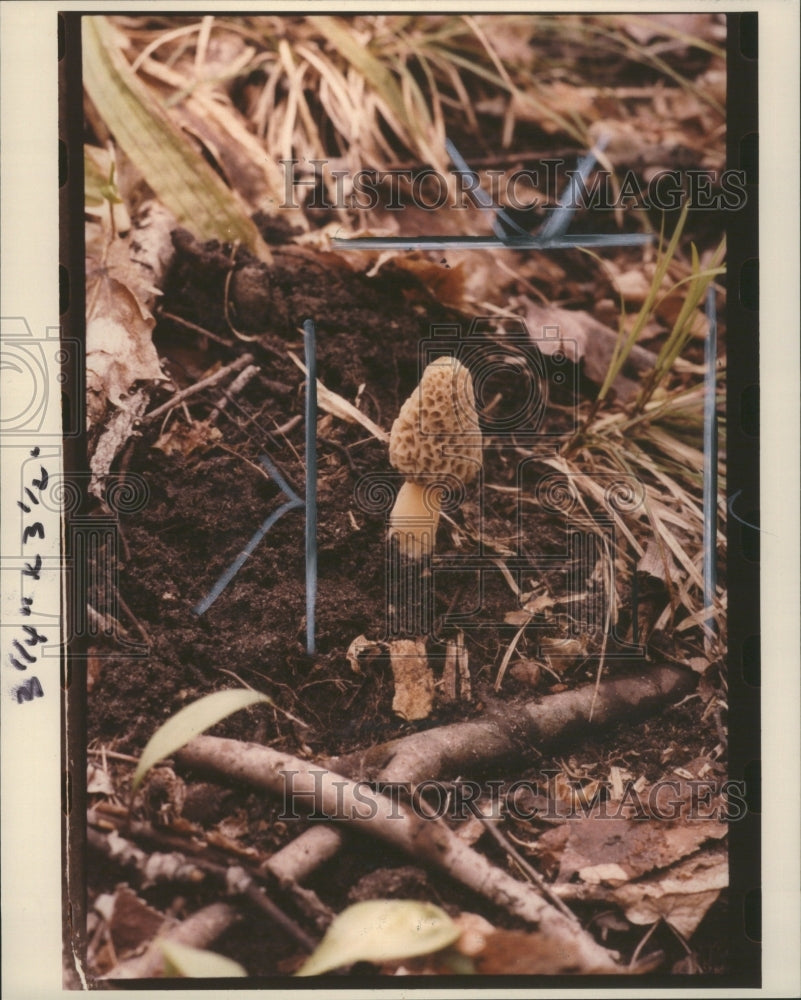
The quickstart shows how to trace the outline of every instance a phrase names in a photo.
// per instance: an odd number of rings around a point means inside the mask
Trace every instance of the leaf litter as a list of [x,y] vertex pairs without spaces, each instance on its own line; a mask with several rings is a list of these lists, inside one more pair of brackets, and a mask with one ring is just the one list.
[[[263,215],[263,235],[242,229],[256,256],[221,242],[176,241],[165,278],[157,268],[150,281],[133,259],[124,213],[134,220],[145,184],[117,210],[100,195],[101,249],[86,274],[92,337],[87,343],[95,474],[101,482],[149,407],[165,403],[163,363],[207,373],[212,356],[228,361],[238,348],[235,321],[250,308],[242,280],[246,267],[270,292],[246,327],[259,374],[213,422],[207,394],[183,401],[184,418],[159,434],[147,431],[130,446],[131,469],[141,469],[156,490],[153,506],[124,525],[129,549],[123,580],[156,640],[150,660],[123,676],[112,652],[102,667],[90,711],[92,738],[139,752],[158,717],[174,713],[187,687],[199,694],[213,689],[221,657],[314,723],[313,753],[373,742],[396,731],[400,718],[437,721],[484,707],[509,666],[504,696],[513,698],[532,684],[544,693],[579,680],[596,678],[586,645],[554,669],[564,621],[553,617],[565,594],[547,574],[538,600],[510,600],[507,585],[488,587],[486,611],[515,628],[448,640],[448,676],[432,687],[391,683],[394,666],[373,642],[381,633],[381,523],[352,504],[352,476],[381,462],[385,432],[415,376],[417,342],[435,319],[461,318],[457,310],[523,315],[533,331],[553,324],[568,332],[589,399],[613,389],[606,409],[581,408],[585,421],[556,467],[589,480],[601,469],[636,466],[645,484],[647,505],[625,515],[621,527],[630,549],[611,554],[627,580],[639,569],[674,591],[647,643],[671,633],[673,656],[700,670],[693,624],[670,630],[700,616],[698,493],[666,460],[692,468],[700,452],[657,424],[672,413],[669,396],[640,401],[650,420],[626,425],[642,374],[650,371],[685,301],[670,284],[691,274],[693,263],[683,244],[668,254],[670,277],[645,255],[620,250],[600,269],[574,251],[498,269],[478,255],[446,261],[421,254],[332,254],[324,227],[339,235],[351,219],[316,219],[306,199],[279,236]],[[594,19],[583,15],[562,19],[576,33],[559,70],[534,56],[561,44],[547,18],[445,17],[394,19],[295,18],[291,47],[281,37],[285,22],[275,18],[206,18],[171,32],[118,18],[116,42],[171,118],[251,212],[269,212],[283,192],[273,163],[282,156],[331,158],[332,148],[317,125],[325,114],[349,168],[397,162],[398,154],[447,170],[441,152],[444,117],[457,105],[491,125],[511,163],[537,131],[586,150],[601,133],[611,137],[605,154],[616,170],[634,164],[647,177],[659,165],[722,166],[720,25],[715,18]],[[214,445],[226,443],[253,459],[265,443],[300,483],[299,440],[291,429],[266,441],[257,425],[290,426],[300,395],[296,327],[306,313],[321,324],[320,405],[330,415],[321,435],[322,656],[310,666],[285,623],[301,632],[301,590],[281,581],[299,568],[297,527],[271,539],[228,598],[222,597],[201,631],[189,627],[184,611],[198,595],[184,580],[208,576],[208,559],[198,559],[198,543],[223,562],[262,511],[270,490]],[[688,938],[726,883],[721,823],[616,821],[615,832],[589,814],[550,852],[565,895],[617,905],[633,925],[666,919]],[[611,72],[620,62],[651,75],[686,60],[702,68],[695,79],[634,86],[577,86],[581,57],[603,38]],[[469,971],[553,972],[564,968],[542,941],[527,948],[541,958],[518,970],[512,929],[488,933]],[[502,488],[483,525],[488,537],[507,535],[517,496],[502,449],[489,442],[489,479]],[[687,337],[663,376],[668,394],[691,390],[699,359],[692,346],[705,332],[699,313],[685,316]],[[262,806],[240,798],[240,818],[228,831],[245,848],[265,846],[274,826]],[[623,340],[637,331],[616,374],[608,378],[622,339],[614,327],[620,302],[639,307],[652,299],[658,306],[621,322]],[[262,739],[292,748],[299,738],[293,722],[260,720]],[[444,526],[452,546],[475,530],[462,518]],[[420,115],[420,86],[415,66],[435,96],[431,114]],[[254,716],[221,724],[224,730],[251,739]],[[674,738],[699,751],[698,736],[675,722]],[[589,487],[580,500],[591,514],[602,497]],[[96,190],[105,191],[104,157],[96,156]],[[551,528],[538,541],[558,552],[559,532]],[[264,389],[267,383],[287,386],[284,396]],[[191,545],[177,525],[195,526]],[[375,229],[398,223],[375,214]],[[665,505],[666,487],[679,507]],[[617,622],[631,633],[630,615]],[[430,212],[416,222],[431,227]]]

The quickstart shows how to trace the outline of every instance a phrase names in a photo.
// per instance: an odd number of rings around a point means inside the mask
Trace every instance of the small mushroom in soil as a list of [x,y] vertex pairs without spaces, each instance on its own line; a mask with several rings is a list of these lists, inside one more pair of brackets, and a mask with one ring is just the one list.
[[475,478],[482,466],[482,441],[471,376],[466,367],[454,357],[442,356],[425,367],[420,383],[403,405],[391,429],[389,452],[390,464],[406,477],[390,515],[390,538],[397,537],[402,555],[416,559],[432,551],[440,514],[441,494],[452,489],[454,479],[466,485]]
[[391,465],[406,477],[389,518],[389,537],[400,559],[391,599],[391,613],[402,637],[388,642],[395,687],[393,711],[409,721],[427,717],[433,708],[435,681],[427,656],[425,636],[428,630],[424,608],[430,612],[432,602],[425,597],[431,574],[425,558],[432,554],[443,496],[476,478],[482,464],[482,442],[471,374],[457,359],[445,355],[428,364],[418,386],[403,405],[391,431],[389,453]]

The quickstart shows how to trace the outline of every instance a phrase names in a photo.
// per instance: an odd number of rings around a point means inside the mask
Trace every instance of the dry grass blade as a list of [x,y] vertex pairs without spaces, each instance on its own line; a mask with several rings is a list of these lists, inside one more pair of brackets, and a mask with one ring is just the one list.
[[494,684],[494,691],[499,691],[505,674],[512,656],[516,649],[520,639],[528,626],[530,621],[533,616],[530,616],[528,620],[520,627],[507,648],[500,665]]
[[134,73],[121,52],[114,29],[104,16],[91,16],[84,20],[83,45],[84,84],[93,103],[120,145],[167,208],[175,215],[177,220],[201,239],[217,238],[229,242],[239,240],[265,261],[271,261],[270,252],[239,198],[226,185],[172,122],[163,107]]
[[[317,384],[317,396],[318,406],[323,410],[338,418],[350,423],[358,423],[377,439],[383,443],[389,443],[389,434],[371,420],[356,407],[341,396],[329,389],[318,379]],[[307,368],[293,352],[289,350],[288,355],[303,373],[307,374]]]
[[[589,34],[593,44],[604,44],[617,52],[621,52],[634,61],[650,65],[669,78],[697,99],[710,107],[723,118],[726,111],[710,94],[673,68],[670,63],[660,57],[652,46],[639,44],[620,30],[620,15],[612,15],[605,18],[587,22],[578,29]],[[709,50],[708,44],[699,39],[668,30],[667,26],[660,24],[660,31],[666,34],[677,36],[693,46]],[[722,50],[713,48],[712,52],[720,58],[724,57]]]
[[309,16],[308,21],[318,29],[325,38],[357,72],[364,76],[387,109],[401,135],[408,144],[415,129],[408,119],[407,111],[402,92],[388,67],[374,56],[363,43],[354,37],[354,33],[338,18],[325,15]]
[[[208,149],[217,151],[222,169],[251,208],[269,210],[283,197],[285,181],[274,160],[265,154],[264,148],[230,104],[218,100],[204,87],[189,87],[186,79],[171,68],[149,58],[143,61],[142,68],[144,72],[180,93],[189,94],[179,102],[173,100],[173,116],[182,127],[202,138]],[[286,205],[281,209],[293,226],[308,228],[308,223],[301,210]]]

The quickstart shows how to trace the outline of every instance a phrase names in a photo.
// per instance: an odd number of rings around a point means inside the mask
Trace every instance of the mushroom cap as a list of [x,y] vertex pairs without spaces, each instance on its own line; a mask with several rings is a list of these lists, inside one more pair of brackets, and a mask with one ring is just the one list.
[[464,483],[472,482],[482,464],[482,442],[471,374],[455,357],[443,356],[436,359],[425,368],[420,383],[403,405],[391,429],[389,452],[390,463],[410,481],[427,482],[435,475],[453,475]]

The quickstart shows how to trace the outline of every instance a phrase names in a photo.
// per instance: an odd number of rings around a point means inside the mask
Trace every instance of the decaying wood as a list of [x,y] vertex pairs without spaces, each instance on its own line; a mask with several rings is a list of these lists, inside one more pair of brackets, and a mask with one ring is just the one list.
[[[311,951],[316,943],[267,894],[267,888],[257,882],[253,875],[240,865],[227,865],[216,863],[203,856],[203,847],[196,848],[190,841],[186,841],[187,852],[195,848],[193,856],[180,850],[145,852],[130,837],[152,842],[164,839],[167,847],[182,843],[180,838],[163,834],[147,823],[125,820],[124,831],[129,835],[124,838],[116,827],[102,832],[98,827],[107,827],[114,822],[91,808],[88,812],[87,840],[91,847],[121,865],[133,867],[138,873],[140,885],[144,887],[162,882],[200,883],[208,876],[214,877],[230,893],[237,893],[263,912],[307,951]],[[271,870],[269,875],[277,881],[284,893],[290,896],[305,915],[315,923],[322,933],[335,915],[319,900],[315,893],[298,885],[296,880],[284,872],[273,874]]]
[[594,684],[516,705],[504,702],[501,710],[490,712],[476,719],[423,731],[351,754],[326,761],[326,766],[352,777],[408,782],[413,785],[427,779],[438,779],[480,772],[498,763],[525,756],[533,746],[539,749],[624,720],[636,722],[694,690],[698,676],[685,668],[664,664],[644,667],[641,674],[606,680],[600,684],[593,708]]
[[263,746],[202,735],[192,740],[176,756],[184,766],[211,771],[282,796],[292,793],[292,803],[305,803],[326,816],[362,830],[404,851],[416,859],[435,866],[505,910],[535,926],[557,946],[562,943],[576,955],[582,973],[611,973],[623,971],[612,953],[599,945],[576,923],[543,899],[530,884],[519,882],[498,868],[455,835],[444,822],[423,818],[406,805],[373,792],[365,785],[358,785],[329,770]]

